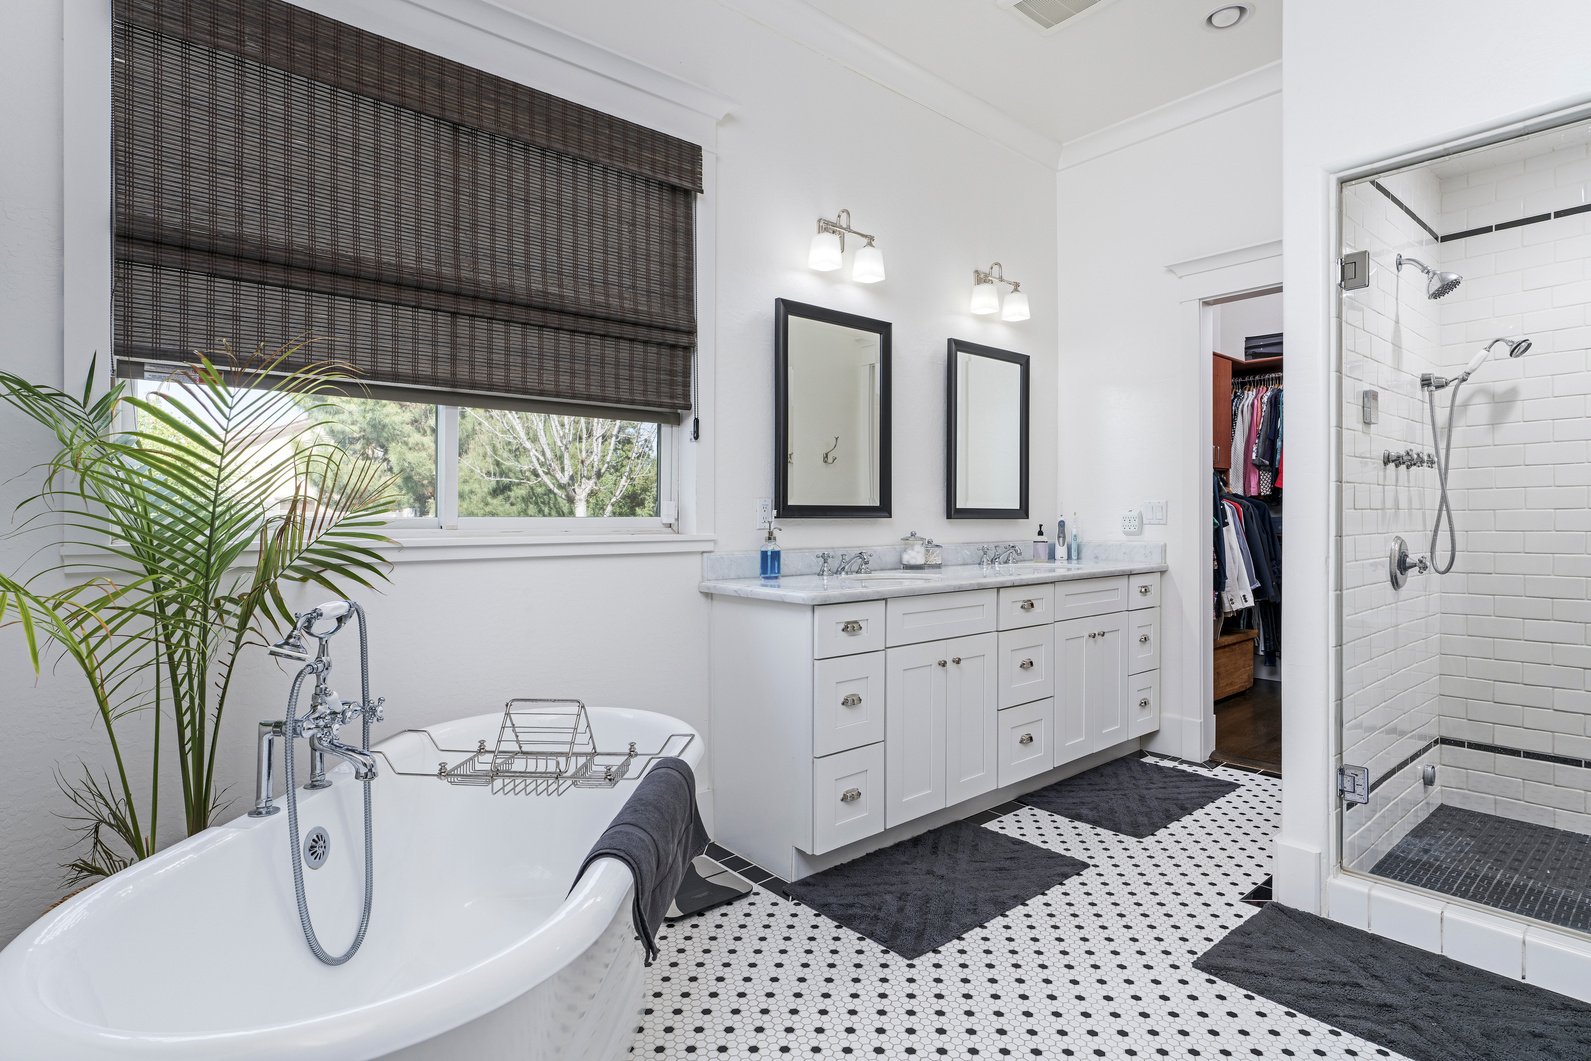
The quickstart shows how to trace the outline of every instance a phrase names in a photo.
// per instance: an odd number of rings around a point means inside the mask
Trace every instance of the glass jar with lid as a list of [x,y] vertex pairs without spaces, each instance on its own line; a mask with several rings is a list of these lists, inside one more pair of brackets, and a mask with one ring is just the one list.
[[914,530],[902,538],[902,552],[901,565],[903,569],[920,569],[926,566],[926,551],[927,539],[918,535]]

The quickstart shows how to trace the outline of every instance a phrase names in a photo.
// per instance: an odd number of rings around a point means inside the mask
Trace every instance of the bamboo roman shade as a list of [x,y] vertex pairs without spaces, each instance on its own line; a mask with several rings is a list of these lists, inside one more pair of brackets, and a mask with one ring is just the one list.
[[691,405],[691,364],[696,338],[694,212],[701,185],[700,147],[274,0],[114,0],[113,101],[115,359],[125,374],[139,362],[184,363],[227,342],[242,352],[307,335],[327,338],[303,356],[348,362],[374,390],[429,401],[599,406],[650,419],[672,419]]

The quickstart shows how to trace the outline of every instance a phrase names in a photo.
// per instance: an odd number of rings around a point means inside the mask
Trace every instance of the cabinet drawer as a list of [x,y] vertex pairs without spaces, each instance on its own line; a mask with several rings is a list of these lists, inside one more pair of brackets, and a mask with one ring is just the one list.
[[883,651],[830,658],[814,662],[813,751],[814,756],[824,756],[880,741],[885,737],[885,659]]
[[1127,610],[1128,576],[1059,582],[1056,587],[1056,619],[1060,621],[1075,618],[1105,614]]
[[1127,641],[1126,646],[1129,675],[1157,669],[1160,665],[1160,608],[1130,611],[1127,622]]
[[1130,676],[1128,680],[1127,689],[1128,736],[1140,736],[1158,729],[1160,714],[1160,675],[1158,670]]
[[1053,755],[1054,702],[1051,698],[1001,710],[999,716],[998,782],[1003,787],[1051,769]]
[[813,842],[810,851],[815,854],[827,852],[868,837],[884,829],[884,749],[881,742],[813,760]]
[[940,594],[890,598],[887,602],[887,644],[893,647],[992,631],[996,630],[997,590],[992,589]]
[[1052,623],[1054,619],[1055,597],[1055,584],[1041,584],[1032,586],[1006,587],[998,590],[998,629],[1003,630],[1014,629]]
[[885,647],[885,606],[882,600],[818,606],[814,608],[814,658],[819,659],[843,655],[880,650]]
[[1161,574],[1152,572],[1130,575],[1129,602],[1128,608],[1135,609],[1156,607],[1160,604],[1161,596],[1160,588]]
[[1053,626],[1044,626],[1024,629],[1003,631],[998,635],[1000,659],[998,702],[1001,709],[1054,695]]

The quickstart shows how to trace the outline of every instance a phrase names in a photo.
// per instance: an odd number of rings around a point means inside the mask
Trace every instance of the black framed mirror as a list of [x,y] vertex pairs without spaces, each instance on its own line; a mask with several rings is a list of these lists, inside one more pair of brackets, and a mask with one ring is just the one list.
[[948,341],[947,374],[946,516],[952,519],[1026,519],[1029,514],[1029,356],[956,339]]
[[779,298],[775,303],[775,406],[774,505],[779,519],[888,517],[891,513],[891,323]]

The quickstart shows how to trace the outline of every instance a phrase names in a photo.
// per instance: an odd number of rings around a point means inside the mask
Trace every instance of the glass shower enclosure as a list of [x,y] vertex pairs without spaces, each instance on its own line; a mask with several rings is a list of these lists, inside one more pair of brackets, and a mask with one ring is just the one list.
[[1591,548],[1591,123],[1581,121],[1342,184],[1341,219],[1338,618],[1342,787],[1338,815],[1343,869],[1577,932],[1591,934]]

